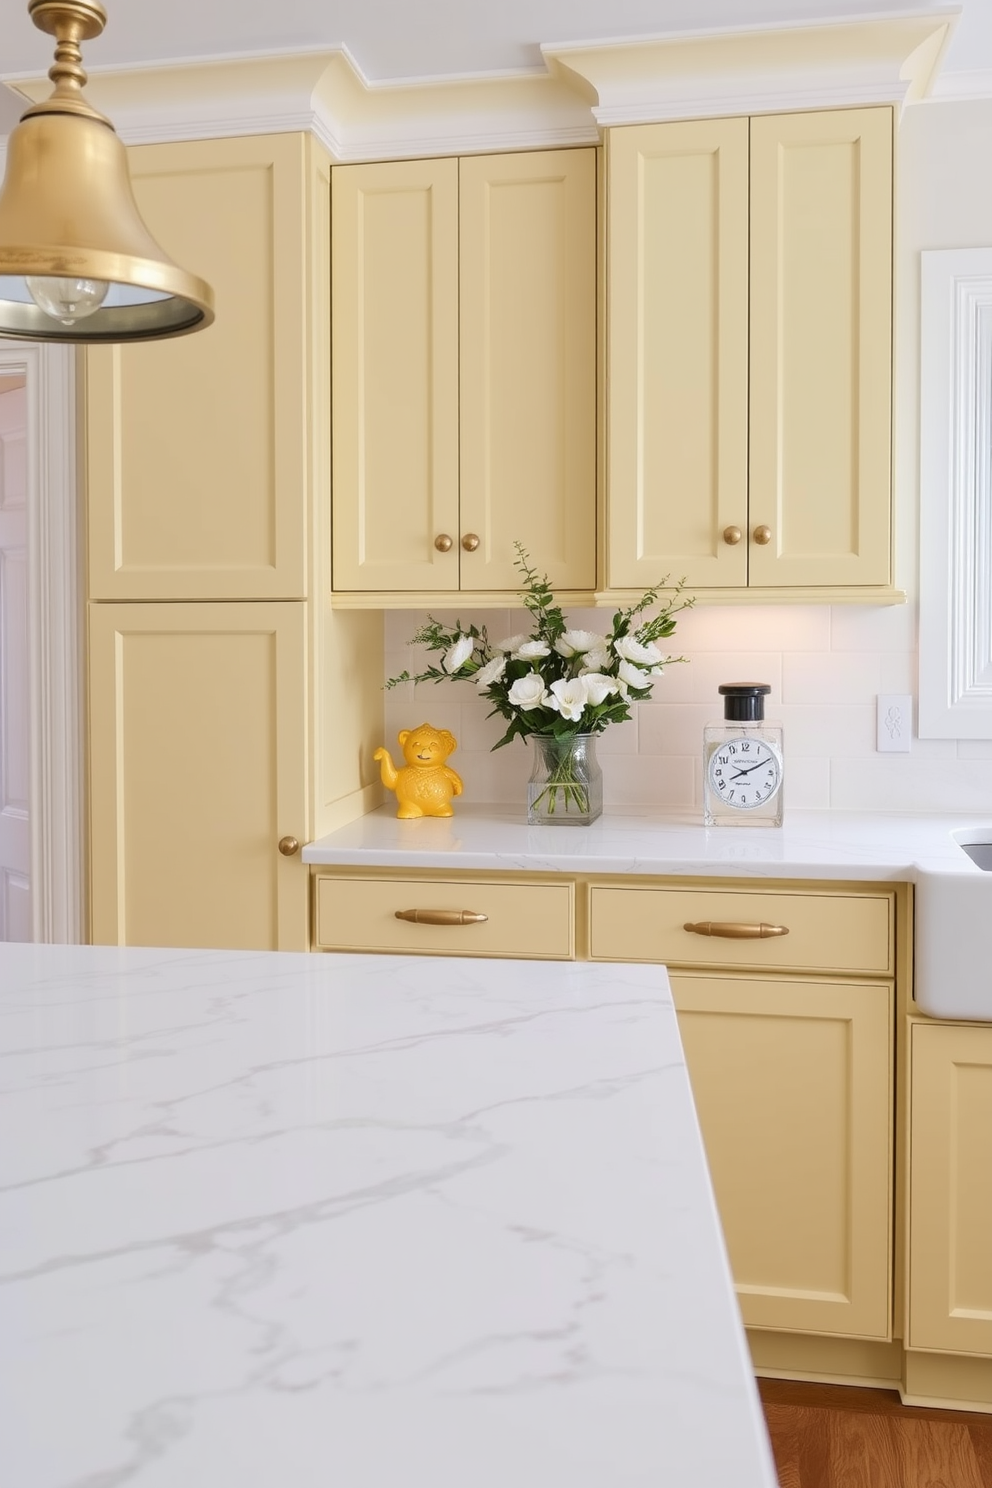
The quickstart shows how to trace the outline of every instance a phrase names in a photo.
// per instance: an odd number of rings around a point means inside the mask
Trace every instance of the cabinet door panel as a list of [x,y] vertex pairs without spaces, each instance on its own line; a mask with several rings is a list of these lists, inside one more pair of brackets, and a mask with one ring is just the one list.
[[216,321],[208,330],[168,342],[87,349],[86,360],[90,597],[104,599],[302,597],[305,592],[306,457],[304,222],[305,137],[290,134],[262,139],[249,138],[139,147],[129,153],[136,198],[151,231],[171,255],[210,281],[216,293]]
[[561,589],[595,587],[596,411],[596,151],[584,149],[462,159],[460,163],[461,530],[480,537],[478,549],[461,553],[461,587],[465,590],[518,588],[521,578],[513,566],[515,540],[523,542],[542,571]]
[[[334,588],[343,590],[401,591],[458,588],[458,163],[454,159],[337,167],[332,171],[333,557]],[[444,532],[454,540],[446,553],[435,549],[435,538]]]
[[751,585],[885,584],[889,581],[891,313],[892,112],[888,107],[754,118],[751,122],[751,193],[750,524],[772,529],[767,545],[749,544]]
[[878,1338],[887,1338],[890,1324],[891,1089],[892,986],[885,984],[772,980],[681,973],[671,977],[694,1095],[744,1321],[749,1326]]
[[911,1348],[992,1355],[992,1029],[915,1025],[912,1029],[909,1331],[908,1342]]
[[746,582],[747,542],[729,545],[722,536],[728,525],[747,529],[748,120],[727,119],[612,129],[609,133],[608,354],[608,585],[615,587],[645,587],[666,574],[686,577],[690,586],[741,585]]
[[305,701],[305,606],[301,604],[236,604],[90,605],[91,936],[96,943],[264,949],[307,949],[307,871],[299,857],[283,858],[276,847],[283,834],[306,838]]

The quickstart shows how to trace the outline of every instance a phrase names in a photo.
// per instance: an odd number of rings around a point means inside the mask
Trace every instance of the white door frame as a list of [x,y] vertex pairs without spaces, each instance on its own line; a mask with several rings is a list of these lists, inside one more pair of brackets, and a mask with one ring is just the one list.
[[82,525],[77,512],[76,351],[73,347],[0,340],[0,375],[25,376],[27,413],[29,716],[31,763],[29,786],[30,882],[33,939],[40,942],[79,943],[84,939],[84,828],[82,672],[84,655],[80,538]]

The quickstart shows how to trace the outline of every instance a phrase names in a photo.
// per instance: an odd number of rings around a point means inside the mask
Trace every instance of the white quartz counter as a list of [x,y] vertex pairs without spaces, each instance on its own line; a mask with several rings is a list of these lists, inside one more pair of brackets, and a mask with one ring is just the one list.
[[[457,803],[454,818],[398,821],[390,804],[305,847],[302,858],[310,864],[376,867],[715,876],[791,877],[813,879],[914,880],[928,873],[975,877],[981,872],[959,847],[952,833],[975,833],[966,840],[981,840],[983,817],[819,812],[788,812],[782,828],[738,827],[703,829],[699,817],[633,809],[609,811],[589,827],[528,827],[523,810]],[[992,823],[992,804],[984,822]]]
[[729,1278],[665,973],[659,967],[0,945],[0,1481],[13,1488],[559,1488],[768,1488],[776,1483]]

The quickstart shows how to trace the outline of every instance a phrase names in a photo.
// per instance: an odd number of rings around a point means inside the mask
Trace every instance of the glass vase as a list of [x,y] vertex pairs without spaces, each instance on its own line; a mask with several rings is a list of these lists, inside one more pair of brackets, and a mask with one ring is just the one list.
[[546,825],[587,825],[601,816],[603,800],[602,772],[596,757],[596,736],[592,734],[577,734],[564,737],[533,735],[533,768],[527,787],[528,823]]

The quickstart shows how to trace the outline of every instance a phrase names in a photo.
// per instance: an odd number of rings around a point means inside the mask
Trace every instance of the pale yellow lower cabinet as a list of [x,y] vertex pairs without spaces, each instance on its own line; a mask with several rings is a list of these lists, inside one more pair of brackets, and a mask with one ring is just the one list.
[[299,603],[151,603],[90,605],[89,738],[92,941],[97,943],[259,949],[307,949],[308,873],[299,856],[285,857],[277,850],[280,837],[306,838],[306,605]]
[[912,1102],[910,1131],[909,1302],[908,1346],[913,1349],[992,1357],[992,1026],[918,1023],[911,1024]]
[[883,1339],[889,1337],[891,1281],[893,988],[892,984],[682,972],[671,977],[694,1095],[744,1321],[748,1326]]
[[445,879],[371,878],[356,876],[317,876],[315,884],[315,943],[318,949],[389,951],[412,953],[569,959],[574,953],[574,886],[570,883],[535,883]]

